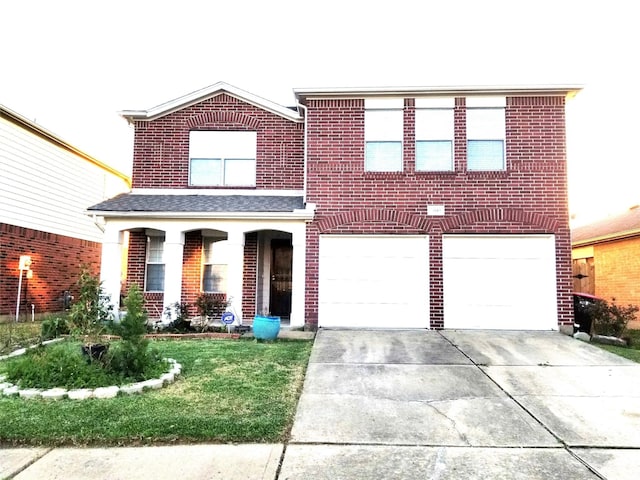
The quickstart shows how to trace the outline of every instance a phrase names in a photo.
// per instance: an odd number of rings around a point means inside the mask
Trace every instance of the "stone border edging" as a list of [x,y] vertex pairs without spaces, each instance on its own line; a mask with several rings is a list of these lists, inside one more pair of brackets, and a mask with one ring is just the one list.
[[[31,388],[27,389],[21,389],[16,385],[6,382],[6,375],[0,375],[0,396],[12,396],[16,395],[26,399],[35,399],[40,398],[44,399],[59,400],[66,398],[73,400],[84,400],[92,398],[102,399],[116,397],[119,392],[130,394],[142,393],[145,389],[160,389],[174,382],[176,377],[180,375],[183,367],[176,360],[169,358],[165,358],[171,365],[170,370],[156,379],[152,379],[120,386],[115,386],[100,387],[93,389],[77,389],[69,390],[62,388],[40,389]],[[4,356],[0,357],[0,361],[26,353],[27,348],[22,348]],[[45,345],[62,339],[56,339],[43,342]]]

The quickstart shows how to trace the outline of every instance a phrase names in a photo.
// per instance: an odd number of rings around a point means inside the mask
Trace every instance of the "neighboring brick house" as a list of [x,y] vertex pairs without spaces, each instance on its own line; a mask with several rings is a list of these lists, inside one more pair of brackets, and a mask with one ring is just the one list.
[[[97,274],[100,263],[102,231],[92,218],[86,216],[86,207],[130,189],[129,177],[86,154],[40,126],[0,104],[0,317],[15,318],[17,304],[20,304],[20,319],[64,309],[63,292],[69,290],[74,293],[80,265],[86,262]],[[20,256],[29,256],[32,262],[29,270],[24,270],[20,275]],[[21,295],[18,301],[18,286]]]
[[[572,248],[574,291],[588,293],[610,301],[615,298],[615,303],[622,305],[632,304],[640,306],[640,207],[634,206],[627,211],[593,223],[574,228],[572,232]],[[640,328],[640,315],[637,320],[629,327]]]
[[135,127],[133,191],[90,208],[107,223],[101,274],[113,298],[121,291],[119,255],[129,239],[127,282],[143,285],[152,313],[159,314],[176,301],[192,303],[202,291],[230,296],[235,312],[248,324],[256,312],[267,311],[290,319],[291,325],[312,327],[572,329],[570,233],[568,221],[565,134],[565,99],[581,89],[573,86],[523,87],[335,89],[295,89],[297,107],[288,109],[223,83],[219,83],[149,110],[121,112]]

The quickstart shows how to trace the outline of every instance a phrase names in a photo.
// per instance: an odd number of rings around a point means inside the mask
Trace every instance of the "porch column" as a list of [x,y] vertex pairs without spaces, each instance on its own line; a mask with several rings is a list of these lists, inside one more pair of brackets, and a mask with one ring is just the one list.
[[123,234],[117,226],[107,223],[103,237],[101,258],[100,277],[104,294],[109,298],[109,302],[113,307],[113,311],[116,316],[120,306],[121,283],[122,267],[122,242]]
[[238,323],[244,321],[242,309],[243,289],[244,244],[246,239],[243,231],[229,231],[227,242],[228,246],[227,281],[227,299],[230,300],[230,309],[236,317]]
[[166,308],[175,303],[181,301],[182,285],[183,252],[184,248],[184,232],[167,230],[165,233],[164,252],[163,250],[165,267],[164,290],[163,311],[167,311]]
[[290,327],[303,327],[305,323],[305,285],[306,277],[305,273],[306,255],[306,223],[299,228],[292,231],[292,292],[290,322]]

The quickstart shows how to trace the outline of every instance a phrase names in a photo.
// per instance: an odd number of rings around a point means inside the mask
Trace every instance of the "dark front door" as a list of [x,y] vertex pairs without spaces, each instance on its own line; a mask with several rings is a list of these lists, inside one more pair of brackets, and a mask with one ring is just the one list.
[[291,311],[292,271],[292,247],[291,240],[283,239],[273,239],[271,242],[271,249],[272,253],[271,264],[270,301],[270,311],[271,315],[289,318]]

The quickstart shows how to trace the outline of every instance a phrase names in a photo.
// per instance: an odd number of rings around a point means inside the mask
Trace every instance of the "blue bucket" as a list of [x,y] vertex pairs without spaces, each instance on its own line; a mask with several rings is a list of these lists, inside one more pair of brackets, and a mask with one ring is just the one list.
[[265,316],[259,315],[254,317],[253,326],[253,331],[255,339],[268,340],[275,340],[277,337],[280,330],[280,317],[274,316]]

